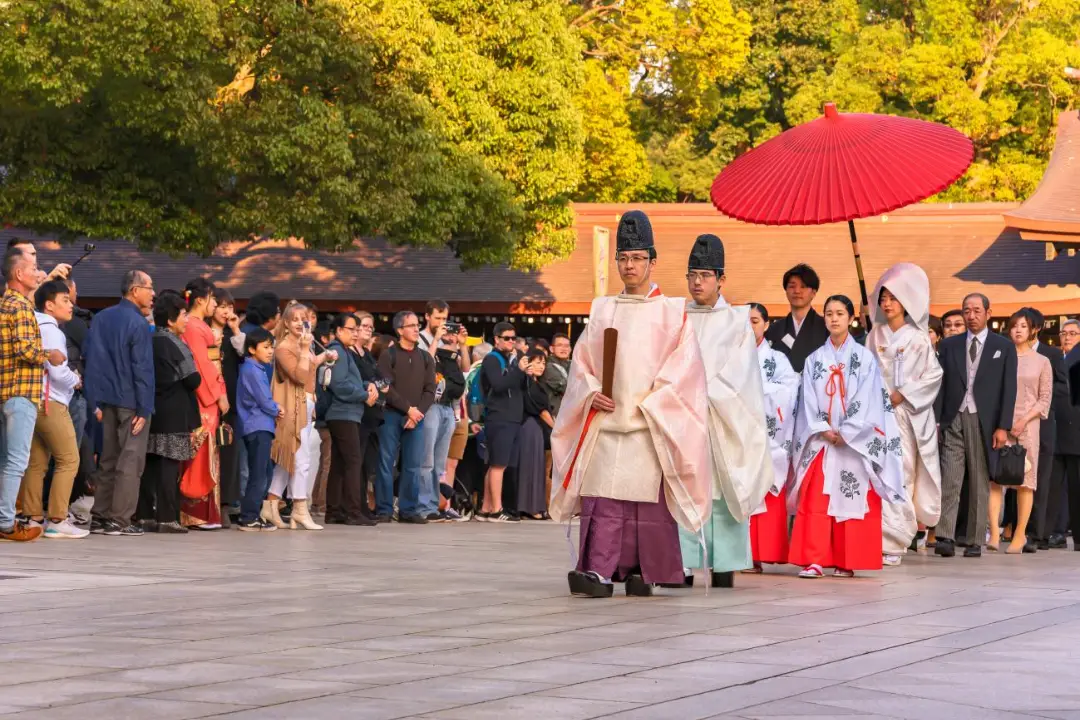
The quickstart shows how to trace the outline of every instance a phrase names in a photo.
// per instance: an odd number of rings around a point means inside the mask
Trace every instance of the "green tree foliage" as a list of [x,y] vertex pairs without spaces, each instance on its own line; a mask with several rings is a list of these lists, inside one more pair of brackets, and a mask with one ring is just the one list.
[[278,0],[24,0],[0,4],[0,217],[8,223],[61,234],[128,238],[146,247],[207,252],[223,240],[255,233],[273,237],[299,236],[312,246],[341,248],[358,235],[380,234],[396,242],[453,246],[467,265],[512,261],[527,268],[566,254],[572,246],[568,201],[579,182],[583,134],[574,96],[580,77],[580,43],[553,0],[468,1]]
[[[634,196],[639,200],[706,200],[712,177],[738,154],[795,125],[819,116],[825,101],[834,101],[842,111],[900,114],[945,123],[971,136],[977,148],[976,161],[963,179],[939,197],[956,201],[1023,199],[1035,189],[1050,152],[1058,112],[1076,104],[1078,86],[1063,78],[1064,65],[1080,65],[1080,3],[1070,0],[734,0],[728,11],[708,15],[688,11],[701,3],[640,0],[614,3],[595,0],[575,4],[581,26],[597,26],[585,35],[588,61],[603,63],[609,77],[623,73],[644,76],[624,92],[632,130],[650,165],[649,183]],[[728,38],[709,60],[685,55],[667,39],[679,28],[695,27],[701,34]],[[656,83],[648,70],[680,68],[684,63],[713,71],[689,82],[686,69],[668,72]],[[586,196],[603,197],[590,187],[606,187],[603,167],[586,168],[591,184]],[[653,18],[657,31],[650,37],[631,21],[635,13]],[[621,154],[630,155],[634,149],[620,141]]]
[[1063,78],[1064,65],[1080,66],[1080,2],[1074,0],[375,0],[21,0],[0,3],[0,221],[67,236],[120,237],[163,250],[209,252],[223,240],[246,236],[301,237],[312,246],[342,249],[357,235],[381,235],[397,243],[453,247],[466,266],[506,263],[529,269],[568,255],[573,247],[571,201],[677,201],[706,199],[712,178],[734,157],[786,129],[817,116],[830,99],[843,111],[895,113],[943,122],[973,137],[978,157],[967,175],[940,197],[951,200],[1016,200],[1032,193],[1048,157],[1058,112],[1075,105],[1080,86]]

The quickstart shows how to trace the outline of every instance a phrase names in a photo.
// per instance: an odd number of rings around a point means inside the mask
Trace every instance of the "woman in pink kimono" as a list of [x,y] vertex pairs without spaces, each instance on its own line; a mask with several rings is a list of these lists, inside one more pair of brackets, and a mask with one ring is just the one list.
[[[1020,443],[1026,450],[1027,463],[1023,485],[1016,488],[1017,496],[1018,522],[1013,534],[1013,539],[1005,552],[1010,555],[1034,551],[1034,546],[1027,546],[1027,526],[1031,513],[1036,486],[1040,433],[1040,421],[1048,417],[1052,393],[1053,375],[1049,360],[1032,349],[1032,341],[1037,338],[1038,329],[1025,311],[1021,310],[1010,317],[1007,330],[1017,349],[1017,387],[1013,427],[1009,434],[1010,438]],[[993,552],[999,549],[1001,530],[999,522],[1005,488],[991,481],[989,504],[990,539],[986,549]]]

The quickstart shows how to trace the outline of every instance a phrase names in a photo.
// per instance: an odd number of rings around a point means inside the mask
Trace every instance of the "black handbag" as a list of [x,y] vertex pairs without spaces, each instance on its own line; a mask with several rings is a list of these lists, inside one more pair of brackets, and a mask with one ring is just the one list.
[[999,449],[997,476],[993,481],[997,484],[1003,486],[1018,486],[1023,485],[1025,474],[1026,449],[1018,443]]

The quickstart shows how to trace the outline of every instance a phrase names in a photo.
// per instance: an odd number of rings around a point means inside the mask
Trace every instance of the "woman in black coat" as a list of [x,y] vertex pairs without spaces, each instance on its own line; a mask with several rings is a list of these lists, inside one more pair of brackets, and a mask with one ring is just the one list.
[[523,404],[525,417],[518,438],[519,442],[517,508],[523,517],[539,520],[549,519],[547,511],[545,450],[549,445],[550,432],[554,422],[551,412],[551,402],[545,389],[539,381],[546,368],[546,355],[543,350],[535,348],[527,352],[528,365],[526,390]]
[[155,299],[153,312],[156,329],[153,340],[155,383],[155,410],[150,423],[146,462],[141,479],[137,516],[144,529],[164,533],[186,533],[187,529],[179,524],[180,500],[179,486],[181,463],[195,458],[196,448],[193,444],[192,433],[202,425],[195,391],[201,383],[191,352],[181,338],[187,324],[187,303],[178,293],[166,290]]

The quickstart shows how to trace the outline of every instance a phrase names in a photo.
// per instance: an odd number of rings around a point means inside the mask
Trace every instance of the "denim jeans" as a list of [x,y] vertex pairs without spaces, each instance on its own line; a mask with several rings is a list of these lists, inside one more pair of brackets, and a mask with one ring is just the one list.
[[400,448],[401,460],[398,507],[400,516],[418,515],[420,511],[418,504],[421,478],[421,469],[424,462],[424,420],[413,430],[404,430],[405,415],[387,407],[383,424],[379,429],[380,453],[379,470],[376,491],[376,512],[380,515],[391,515],[393,511],[393,497],[394,465]]
[[87,413],[88,411],[86,399],[81,392],[75,392],[68,407],[75,433],[77,446],[81,446],[86,429],[87,423]]
[[274,437],[273,433],[266,431],[257,431],[244,436],[243,441],[247,451],[249,474],[248,480],[241,503],[240,523],[249,523],[258,518],[262,503],[266,496],[270,483],[269,463],[271,446]]
[[237,461],[239,468],[239,480],[240,496],[242,498],[246,491],[249,475],[249,465],[247,453],[247,446],[241,437],[237,450]]
[[15,508],[23,476],[29,464],[31,446],[38,414],[38,407],[34,402],[24,397],[12,397],[3,404],[3,430],[2,434],[3,446],[0,450],[0,530],[9,531],[15,523]]
[[453,408],[445,405],[434,404],[425,416],[423,424],[424,436],[424,461],[420,471],[419,512],[424,515],[438,512],[440,493],[440,478],[445,472],[450,443],[457,423]]

